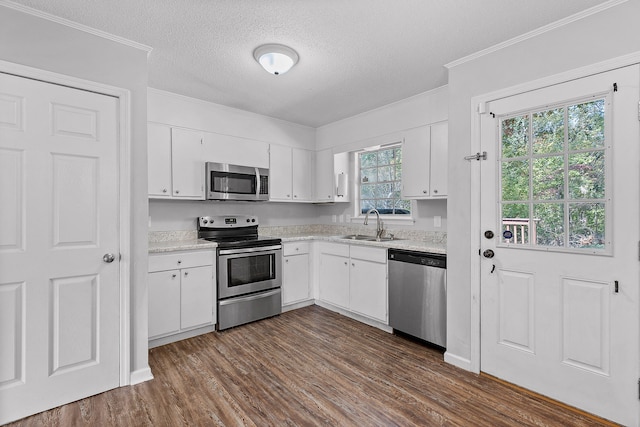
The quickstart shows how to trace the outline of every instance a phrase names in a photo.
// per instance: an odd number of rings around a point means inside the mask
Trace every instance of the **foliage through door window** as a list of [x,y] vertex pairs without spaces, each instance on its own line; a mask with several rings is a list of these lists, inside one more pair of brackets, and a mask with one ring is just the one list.
[[502,243],[572,249],[594,249],[599,252],[607,247],[607,231],[606,221],[609,207],[606,182],[608,141],[605,112],[608,98],[604,97],[563,104],[500,118],[500,196]]
[[402,150],[400,146],[389,146],[373,151],[364,151],[359,154],[360,192],[359,190],[360,213],[364,214],[372,208],[376,208],[380,214],[389,215],[409,215],[411,211],[411,201],[401,199],[402,159]]

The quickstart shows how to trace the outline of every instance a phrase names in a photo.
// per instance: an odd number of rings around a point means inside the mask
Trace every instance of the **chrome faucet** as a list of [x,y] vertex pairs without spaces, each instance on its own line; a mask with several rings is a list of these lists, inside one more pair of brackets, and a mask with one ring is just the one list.
[[379,211],[377,209],[373,208],[366,213],[366,215],[364,221],[364,225],[368,225],[368,220],[370,212],[371,213],[375,213],[376,215],[376,239],[381,239],[382,235],[384,232],[383,226],[383,222],[380,219]]

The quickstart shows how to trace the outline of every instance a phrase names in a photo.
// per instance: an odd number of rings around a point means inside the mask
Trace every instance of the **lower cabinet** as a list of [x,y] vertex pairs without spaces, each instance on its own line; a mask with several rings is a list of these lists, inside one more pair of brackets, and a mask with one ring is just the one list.
[[[163,254],[150,254],[149,261],[148,289],[149,295],[149,339],[151,340],[185,332],[207,326],[212,328],[215,322],[215,270],[214,263],[215,255],[213,251],[198,251]],[[177,339],[183,338],[178,334]]]
[[378,248],[355,245],[350,245],[320,242],[319,247],[320,257],[319,276],[319,299],[323,301],[355,313],[365,316],[388,325],[387,294],[387,250],[383,248]]
[[310,260],[311,246],[309,242],[293,242],[283,244],[283,269],[282,300],[283,306],[291,304],[310,300],[312,297],[311,293],[310,268]]

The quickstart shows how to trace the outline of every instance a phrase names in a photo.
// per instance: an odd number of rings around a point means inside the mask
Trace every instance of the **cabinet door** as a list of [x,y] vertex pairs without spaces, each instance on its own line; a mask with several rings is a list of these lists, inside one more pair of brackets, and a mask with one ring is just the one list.
[[207,162],[227,163],[237,165],[252,167],[269,168],[269,144],[265,142],[252,140],[233,136],[207,132],[203,134],[204,140],[204,157]]
[[270,200],[292,200],[292,152],[290,147],[275,145],[270,145],[270,175],[269,179],[270,189]]
[[313,152],[308,150],[294,148],[292,151],[292,185],[293,201],[311,201],[313,196],[313,184],[312,180],[314,170],[313,159]]
[[184,129],[172,128],[172,172],[173,190],[172,194],[174,198],[200,199],[204,199],[204,171],[203,148],[203,138],[201,132]]
[[334,159],[333,153],[331,149],[328,149],[317,152],[315,158],[315,200],[319,202],[330,202],[334,201],[335,188]]
[[213,316],[213,294],[214,283],[212,266],[203,266],[184,269],[180,270],[181,276],[181,282],[180,303],[181,307],[180,324],[181,329],[185,329],[207,325],[214,323]]
[[430,192],[432,197],[444,197],[447,195],[448,171],[448,122],[431,125],[431,150],[430,185]]
[[171,270],[149,273],[148,278],[148,293],[149,297],[148,312],[148,319],[149,323],[148,328],[150,340],[155,337],[177,332],[179,331],[180,327],[180,270]]
[[350,268],[350,282],[349,307],[351,311],[355,312],[382,322],[387,324],[387,274],[386,263],[380,263],[357,259],[352,258]]
[[402,198],[424,198],[430,195],[429,171],[430,161],[430,126],[423,126],[406,132],[402,148]]
[[320,300],[348,309],[349,305],[349,258],[327,253],[320,253],[319,283],[319,296]]
[[170,198],[172,185],[171,178],[171,127],[152,123],[148,123],[148,193],[150,197],[157,198]]
[[284,261],[283,276],[283,305],[310,299],[309,261],[309,254],[302,254],[283,257]]

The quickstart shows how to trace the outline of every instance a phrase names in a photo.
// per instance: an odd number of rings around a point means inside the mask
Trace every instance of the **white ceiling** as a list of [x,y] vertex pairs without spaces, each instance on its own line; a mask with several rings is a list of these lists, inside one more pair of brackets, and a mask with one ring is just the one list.
[[[606,2],[602,0],[279,0],[15,0],[14,2],[153,47],[149,60],[149,86],[313,127],[321,126],[447,84],[445,64]],[[268,74],[255,61],[251,53],[258,45],[271,42],[285,44],[298,51],[300,62],[287,74],[276,76]]]

